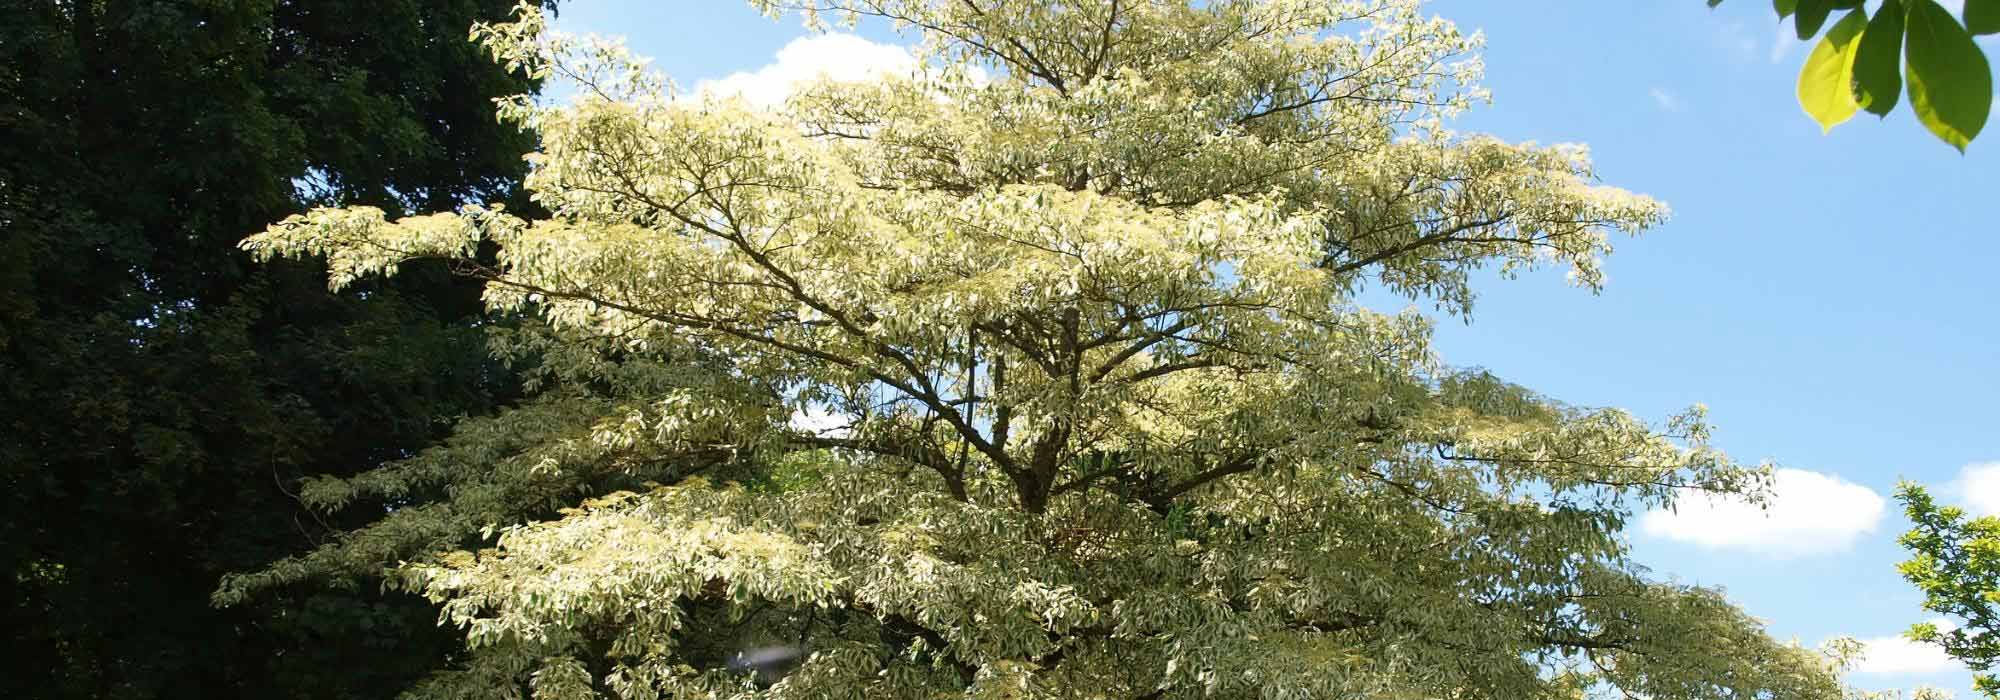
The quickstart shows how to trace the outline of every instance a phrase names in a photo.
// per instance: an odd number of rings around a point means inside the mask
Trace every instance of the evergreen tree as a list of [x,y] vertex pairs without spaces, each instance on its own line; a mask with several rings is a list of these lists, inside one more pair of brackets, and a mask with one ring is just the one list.
[[0,466],[0,620],[11,669],[0,675],[0,693],[12,697],[383,697],[451,649],[419,602],[372,589],[273,591],[268,604],[218,611],[206,599],[221,574],[324,543],[358,520],[317,519],[293,497],[301,474],[344,474],[419,450],[462,415],[486,413],[517,390],[510,374],[488,359],[477,321],[478,289],[434,269],[339,296],[325,292],[319,265],[251,266],[235,243],[274,218],[329,203],[422,211],[514,197],[533,140],[525,131],[493,121],[491,98],[533,90],[536,82],[495,65],[464,39],[474,21],[505,17],[512,3],[491,0],[174,0],[87,2],[9,0],[0,20]]

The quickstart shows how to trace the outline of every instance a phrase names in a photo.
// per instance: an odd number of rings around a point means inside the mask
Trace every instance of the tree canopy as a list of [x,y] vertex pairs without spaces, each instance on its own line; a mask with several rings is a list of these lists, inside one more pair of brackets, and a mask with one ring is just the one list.
[[306,549],[368,519],[352,515],[315,520],[290,494],[302,474],[350,474],[430,445],[460,416],[484,414],[519,391],[511,375],[486,355],[477,285],[450,278],[440,266],[334,296],[325,292],[319,263],[253,266],[236,243],[275,219],[325,204],[368,204],[399,212],[514,198],[533,136],[492,118],[491,98],[534,90],[534,81],[505,71],[463,38],[474,20],[507,18],[511,3],[488,0],[148,0],[108,2],[7,2],[0,25],[0,638],[9,651],[0,696],[44,698],[383,697],[441,659],[456,640],[435,630],[430,609],[411,596],[327,588],[275,590],[252,605],[217,611],[207,601],[219,576]]
[[2000,610],[2000,539],[2000,516],[1969,517],[1962,508],[1939,505],[1927,490],[1913,483],[1903,483],[1897,493],[1913,526],[1900,540],[1912,557],[1899,566],[1899,572],[1925,595],[1924,608],[1966,622],[1963,626],[1945,629],[1934,623],[1919,623],[1911,629],[1910,638],[1937,645],[1974,671],[1974,689],[1987,697],[2000,697],[2000,681],[1991,670],[2000,657],[2000,642],[1992,635]]
[[[759,8],[821,20],[887,19],[918,34],[919,71],[865,82],[812,82],[770,111],[725,96],[681,95],[614,46],[552,34],[537,10],[474,31],[500,62],[582,84],[574,102],[504,101],[501,116],[541,133],[526,186],[546,217],[490,205],[405,217],[367,206],[314,209],[243,241],[258,258],[324,258],[336,289],[439,258],[483,285],[488,310],[544,322],[498,335],[500,357],[534,360],[534,397],[511,411],[463,422],[446,445],[350,478],[313,479],[303,497],[330,512],[365,503],[376,520],[312,552],[228,579],[214,597],[222,605],[295,581],[374,579],[426,596],[465,638],[465,652],[413,690],[416,697],[963,697],[1840,698],[1839,656],[1777,641],[1718,591],[1657,580],[1631,558],[1622,530],[1633,513],[1694,490],[1757,497],[1767,476],[1713,448],[1701,409],[1649,423],[1621,410],[1574,407],[1434,356],[1424,316],[1369,311],[1354,296],[1376,286],[1470,315],[1478,271],[1556,267],[1595,290],[1612,237],[1661,223],[1663,204],[1599,182],[1582,146],[1514,144],[1448,129],[1451,117],[1482,98],[1477,41],[1407,0],[1119,0],[1115,1],[759,0]],[[770,688],[730,664],[741,649],[784,644],[810,654]]]

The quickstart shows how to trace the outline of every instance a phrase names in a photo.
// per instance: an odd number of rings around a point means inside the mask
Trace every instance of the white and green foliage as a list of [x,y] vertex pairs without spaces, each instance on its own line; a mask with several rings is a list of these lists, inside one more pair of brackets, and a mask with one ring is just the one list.
[[[313,554],[226,582],[217,600],[308,578],[377,576],[434,600],[469,642],[462,664],[414,691],[422,697],[579,697],[1548,698],[1834,698],[1838,657],[1777,642],[1714,591],[1652,581],[1629,558],[1621,528],[1635,509],[1665,505],[1686,489],[1758,494],[1765,476],[1712,450],[1699,410],[1651,426],[1621,411],[1576,409],[1432,357],[1425,318],[1367,311],[1352,296],[1372,284],[1469,315],[1475,271],[1557,265],[1594,290],[1610,235],[1659,223],[1660,203],[1597,183],[1581,147],[1517,145],[1447,131],[1444,121],[1479,98],[1477,41],[1405,0],[833,1],[805,9],[808,18],[887,17],[920,35],[921,72],[864,83],[811,83],[773,111],[728,98],[678,96],[614,48],[547,34],[532,9],[516,24],[476,29],[502,62],[586,84],[573,105],[509,101],[501,111],[542,133],[529,185],[551,216],[530,222],[490,208],[391,221],[363,207],[290,218],[244,243],[260,256],[325,256],[335,285],[435,256],[484,281],[494,312],[540,314],[550,329],[499,343],[553,373],[542,397],[506,415],[468,422],[449,445],[350,481],[311,484],[316,505],[392,501],[386,517]],[[726,668],[729,653],[763,644],[802,644],[812,655],[770,689]]]

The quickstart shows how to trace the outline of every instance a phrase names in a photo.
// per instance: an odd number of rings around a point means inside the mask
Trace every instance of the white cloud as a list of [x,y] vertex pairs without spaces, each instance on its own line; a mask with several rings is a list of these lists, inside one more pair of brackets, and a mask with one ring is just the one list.
[[1661,87],[1654,87],[1649,90],[1648,94],[1662,111],[1676,112],[1682,110],[1683,104],[1675,94]]
[[918,65],[915,57],[904,47],[877,43],[852,34],[831,33],[813,35],[794,39],[778,51],[773,62],[753,72],[737,72],[718,80],[703,81],[697,85],[696,92],[719,96],[736,94],[755,105],[769,107],[781,104],[797,85],[821,77],[839,81],[865,80],[885,75],[913,73]]
[[2000,462],[1973,463],[1962,467],[1957,478],[1949,487],[1949,491],[1956,495],[1974,515],[2000,515]]
[[1832,475],[1796,469],[1779,469],[1774,472],[1773,492],[1765,509],[1738,498],[1699,494],[1683,497],[1674,511],[1654,509],[1640,516],[1639,527],[1647,535],[1714,549],[1736,549],[1783,556],[1825,553],[1847,548],[1860,536],[1874,531],[1885,513],[1885,499],[1874,491]]
[[[1960,663],[1946,654],[1942,648],[1933,644],[1916,642],[1900,635],[1861,639],[1863,646],[1861,657],[1851,671],[1855,673],[1874,674],[1919,674],[1948,672],[1964,669]],[[1952,630],[1956,625],[1946,618],[1937,618],[1929,621],[1941,630]]]

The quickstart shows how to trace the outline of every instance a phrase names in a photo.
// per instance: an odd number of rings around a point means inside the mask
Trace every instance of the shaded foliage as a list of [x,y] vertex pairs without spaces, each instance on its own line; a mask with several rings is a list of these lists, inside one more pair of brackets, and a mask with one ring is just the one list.
[[0,22],[0,426],[0,623],[14,668],[0,675],[0,694],[31,697],[379,697],[448,650],[423,606],[371,590],[274,591],[267,604],[218,612],[206,603],[219,574],[319,544],[345,523],[314,518],[292,496],[301,473],[348,473],[428,444],[457,416],[486,412],[515,392],[512,376],[485,356],[476,290],[434,269],[339,296],[326,293],[318,265],[249,266],[233,244],[271,219],[316,204],[369,204],[397,211],[512,198],[532,137],[492,119],[490,98],[533,89],[533,81],[497,68],[464,40],[467,26],[505,14],[512,3],[489,0],[41,2],[8,0]]

